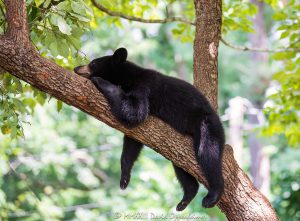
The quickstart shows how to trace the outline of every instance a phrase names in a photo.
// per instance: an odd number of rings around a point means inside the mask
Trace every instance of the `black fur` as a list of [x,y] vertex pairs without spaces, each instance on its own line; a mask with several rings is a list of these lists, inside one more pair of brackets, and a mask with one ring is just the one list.
[[121,172],[120,187],[121,189],[125,189],[129,183],[131,170],[135,161],[136,161],[139,155],[141,150],[142,150],[143,144],[125,135],[124,138],[122,155],[121,156]]
[[[190,135],[193,139],[193,146],[198,162],[202,169],[209,185],[209,191],[202,202],[203,207],[212,207],[217,203],[223,193],[224,185],[221,168],[221,162],[224,143],[224,133],[222,125],[218,116],[210,105],[208,101],[195,87],[184,81],[171,77],[165,76],[154,70],[142,68],[126,60],[127,58],[127,50],[123,48],[119,48],[112,56],[106,56],[94,60],[84,69],[89,71],[86,73],[80,72],[83,66],[78,67],[74,69],[75,72],[89,78],[103,94],[109,102],[113,114],[121,123],[130,128],[136,126],[145,120],[149,114],[158,117],[170,125],[181,134]],[[130,138],[125,135],[121,164],[122,172],[120,184],[122,189],[126,188],[130,179],[130,171],[142,148],[143,144]],[[198,182],[194,177],[180,168],[174,165],[175,172],[184,192],[183,198],[177,206],[177,210],[183,210],[195,196],[198,190]]]

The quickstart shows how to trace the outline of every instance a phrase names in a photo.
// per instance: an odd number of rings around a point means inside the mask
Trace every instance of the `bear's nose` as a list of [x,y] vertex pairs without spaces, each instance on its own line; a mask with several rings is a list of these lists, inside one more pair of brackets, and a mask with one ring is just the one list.
[[73,69],[75,73],[78,73],[78,70],[83,66],[78,66]]

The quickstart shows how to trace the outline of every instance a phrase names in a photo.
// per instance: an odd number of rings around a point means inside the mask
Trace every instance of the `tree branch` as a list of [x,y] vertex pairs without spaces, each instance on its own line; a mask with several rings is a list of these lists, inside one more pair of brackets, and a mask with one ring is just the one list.
[[196,16],[196,27],[194,43],[194,52],[193,67],[194,71],[193,75],[194,81],[194,86],[198,88],[208,99],[214,108],[217,113],[218,109],[218,51],[219,43],[221,36],[222,14],[222,0],[196,0],[194,1]]
[[[195,26],[196,23],[180,17],[168,17],[164,19],[147,19],[129,15],[123,14],[125,13],[113,11],[107,8],[103,5],[99,3],[95,0],[91,0],[94,6],[100,10],[101,11],[109,15],[114,17],[118,17],[131,21],[133,21],[145,23],[160,23],[164,24],[167,23],[178,22],[186,24]],[[263,48],[257,48],[247,47],[235,45],[231,43],[224,39],[224,37],[221,37],[220,41],[225,45],[233,49],[243,51],[251,51],[265,53],[287,52],[299,52],[300,48],[298,49],[299,48],[294,49],[288,48],[279,49],[275,50]]]
[[243,51],[250,51],[254,52],[269,53],[286,52],[300,52],[300,48],[285,48],[273,50],[272,49],[260,48],[249,47],[234,45],[231,43],[227,41],[222,37],[220,40],[223,44],[233,49]]
[[97,0],[91,0],[94,6],[100,10],[101,11],[111,16],[118,17],[120,17],[127,20],[145,23],[166,23],[175,22],[179,22],[191,25],[195,25],[195,23],[187,20],[185,18],[177,17],[173,17],[162,19],[147,19],[141,18],[134,16],[124,14],[120,12],[113,11],[105,7],[101,4],[97,2],[95,1]]
[[[4,0],[4,3],[6,7],[6,18],[8,26],[7,29],[6,38],[10,38],[16,42],[23,43],[28,43],[29,39],[29,34],[27,20],[27,15],[26,11],[25,2],[24,0],[14,1],[8,0]],[[20,15],[18,16],[15,15]]]
[[[145,144],[176,164],[197,178],[199,182],[207,184],[202,174],[194,155],[191,138],[180,134],[173,129],[167,124],[160,120],[151,116],[141,125],[130,130],[121,125],[112,115],[108,104],[103,96],[93,85],[90,81],[71,72],[40,56],[28,39],[21,43],[10,37],[24,34],[24,38],[28,38],[25,9],[25,4],[24,0],[5,0],[8,14],[14,14],[15,17],[9,16],[14,21],[23,21],[15,26],[14,22],[10,21],[10,32],[0,38],[0,66],[17,77],[60,100],[81,110],[112,127]],[[239,167],[233,157],[233,152],[231,147],[226,145],[223,157],[223,174],[225,182],[225,191],[218,205],[225,214],[229,220],[235,221],[256,221],[267,220],[274,221],[278,220],[276,214],[268,201],[253,185],[245,173]],[[13,9],[12,5],[18,5],[18,10]]]

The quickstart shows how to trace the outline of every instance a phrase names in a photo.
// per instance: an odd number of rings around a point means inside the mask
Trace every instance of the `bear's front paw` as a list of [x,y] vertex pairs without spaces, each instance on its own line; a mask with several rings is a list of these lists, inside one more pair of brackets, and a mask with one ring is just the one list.
[[102,78],[98,77],[91,77],[90,79],[94,85],[96,85],[102,81],[100,80],[104,80]]
[[91,79],[90,79],[92,82],[96,87],[96,88],[102,92],[104,92],[104,88],[109,87],[107,86],[111,84],[107,81],[99,77],[91,77]]
[[92,77],[90,78],[92,82],[95,86],[102,88],[100,87],[108,87],[114,85],[108,81],[103,79],[104,78],[98,77]]

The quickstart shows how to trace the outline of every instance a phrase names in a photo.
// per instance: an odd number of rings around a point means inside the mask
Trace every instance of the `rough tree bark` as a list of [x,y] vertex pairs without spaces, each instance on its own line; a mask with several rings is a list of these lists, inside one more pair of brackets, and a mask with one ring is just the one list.
[[[160,120],[150,116],[142,125],[131,130],[126,129],[112,117],[107,103],[103,96],[96,89],[91,82],[71,72],[40,56],[30,42],[27,24],[25,2],[24,0],[5,0],[8,22],[8,29],[5,35],[0,37],[0,67],[37,88],[59,99],[68,104],[78,108],[105,123],[146,144],[165,157],[192,174],[202,183],[207,184],[196,161],[193,153],[191,139],[176,132],[169,126]],[[244,220],[267,220],[274,221],[278,220],[277,215],[266,198],[256,189],[248,178],[238,166],[233,157],[232,147],[226,146],[224,154],[223,167],[225,183],[225,192],[218,205],[225,214],[229,220],[243,221]],[[203,60],[209,67],[204,70],[214,73],[218,73],[213,69],[216,68],[217,51],[218,42],[216,41],[212,44],[211,40],[207,38],[207,42],[198,42],[197,44],[205,44],[204,49],[205,53],[201,53],[202,56],[209,52],[209,60]],[[210,8],[209,4],[215,4],[213,0],[206,1],[196,1],[198,7],[204,6]],[[208,12],[202,11],[210,16],[206,21],[211,26],[215,13],[211,8]],[[197,19],[204,17],[198,13]],[[216,9],[220,10],[220,1],[218,0],[219,5]],[[202,67],[204,68],[203,64],[197,63]],[[219,16],[221,11],[217,11]],[[211,31],[210,27],[207,31]]]
[[218,62],[218,48],[221,35],[222,9],[222,4],[221,0],[194,0],[196,15],[196,31],[194,43],[194,83],[195,87],[199,88],[204,95],[208,98],[212,105],[217,111],[218,103]]

